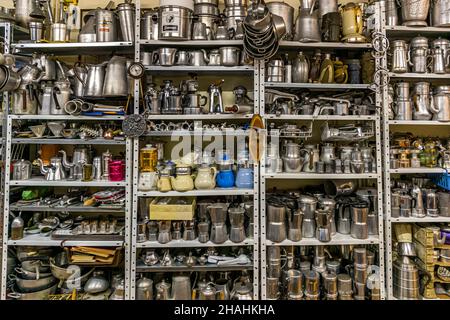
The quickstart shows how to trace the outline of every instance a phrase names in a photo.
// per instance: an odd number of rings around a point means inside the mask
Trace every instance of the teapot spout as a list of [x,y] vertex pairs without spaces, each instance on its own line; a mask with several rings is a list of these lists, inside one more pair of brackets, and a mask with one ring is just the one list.
[[74,166],[74,163],[70,163],[67,159],[67,152],[66,154],[65,150],[61,150],[58,152],[62,154],[62,158],[63,166],[66,168],[70,168]]

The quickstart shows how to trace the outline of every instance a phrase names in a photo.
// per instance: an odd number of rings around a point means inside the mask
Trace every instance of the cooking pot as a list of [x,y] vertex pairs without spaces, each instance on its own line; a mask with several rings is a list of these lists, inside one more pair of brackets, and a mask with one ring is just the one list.
[[49,287],[42,290],[30,293],[22,293],[18,292],[13,289],[11,293],[8,293],[8,297],[15,299],[22,300],[46,300],[50,294],[54,294],[56,291],[58,284],[54,284]]
[[32,280],[28,279],[21,278],[16,275],[9,275],[9,280],[14,280],[16,284],[18,289],[23,293],[30,293],[43,290],[43,289],[47,288],[53,284],[57,281],[56,278],[55,278],[51,276],[43,278],[35,279]]
[[220,57],[220,65],[225,66],[235,66],[239,65],[239,61],[240,61],[239,57],[240,49],[236,47],[221,47],[220,49],[219,47]]

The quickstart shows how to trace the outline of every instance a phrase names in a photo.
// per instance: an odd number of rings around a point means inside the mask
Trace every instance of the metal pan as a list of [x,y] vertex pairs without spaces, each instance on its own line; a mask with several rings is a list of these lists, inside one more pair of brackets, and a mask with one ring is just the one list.
[[16,266],[15,271],[16,273],[20,274],[21,278],[29,280],[35,280],[48,277],[52,275],[51,273],[37,273],[28,271],[21,268],[17,268]]
[[42,290],[30,293],[22,293],[14,291],[8,294],[8,297],[13,299],[22,300],[46,300],[50,294],[54,294],[55,293],[57,288],[57,284],[54,284],[49,287]]
[[52,276],[47,277],[33,280],[25,279],[21,278],[16,275],[10,275],[9,279],[14,280],[16,284],[18,289],[23,293],[30,293],[43,290],[47,288],[51,285],[55,283],[56,283],[57,280]]

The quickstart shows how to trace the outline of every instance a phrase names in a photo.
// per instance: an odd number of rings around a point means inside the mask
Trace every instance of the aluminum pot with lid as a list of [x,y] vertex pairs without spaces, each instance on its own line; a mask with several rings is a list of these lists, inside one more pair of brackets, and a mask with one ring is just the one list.
[[219,47],[220,57],[220,65],[225,66],[235,66],[239,65],[239,61],[240,61],[239,57],[240,49],[236,47],[221,47],[220,49]]
[[194,7],[194,14],[197,15],[212,15],[217,16],[220,14],[219,9],[216,5],[205,3],[201,3],[203,4],[196,4]]
[[428,49],[428,38],[422,36],[418,36],[410,40],[410,46],[412,50],[414,49],[421,48]]
[[171,5],[167,6],[161,6],[159,9],[159,26],[158,24],[159,37],[158,38],[162,40],[189,40],[191,37],[191,27],[193,16],[193,10],[180,6]]

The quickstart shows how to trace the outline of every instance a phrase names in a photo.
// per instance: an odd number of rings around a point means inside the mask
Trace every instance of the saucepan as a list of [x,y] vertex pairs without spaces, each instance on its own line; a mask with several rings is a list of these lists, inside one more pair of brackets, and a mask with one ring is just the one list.
[[15,281],[16,284],[18,289],[23,293],[29,293],[43,290],[44,289],[55,283],[56,283],[56,279],[52,276],[47,277],[33,280],[21,278],[16,275],[13,274],[8,276],[9,279]]
[[17,267],[14,269],[16,273],[20,274],[20,277],[24,279],[31,280],[35,280],[48,277],[52,275],[51,273],[37,273],[30,271],[25,270],[21,268],[17,268]]
[[57,284],[52,284],[51,286],[42,290],[30,293],[22,293],[15,291],[15,289],[10,293],[8,295],[9,299],[10,298],[21,300],[46,300],[50,294],[54,294],[57,288]]
[[18,73],[17,73],[13,71],[9,68],[3,65],[0,65],[0,92],[12,91],[17,89],[19,87],[21,80],[21,78]]

